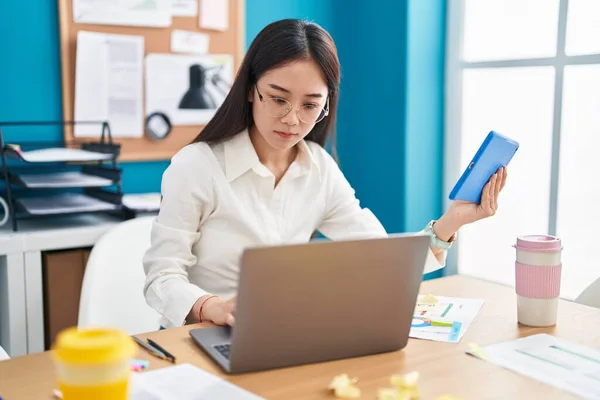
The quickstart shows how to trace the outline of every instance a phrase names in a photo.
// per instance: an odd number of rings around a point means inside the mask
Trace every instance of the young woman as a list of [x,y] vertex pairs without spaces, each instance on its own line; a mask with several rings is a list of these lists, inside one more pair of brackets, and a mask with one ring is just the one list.
[[[211,321],[217,324],[233,324],[239,257],[244,248],[257,245],[307,242],[316,230],[333,240],[386,236],[386,230],[368,209],[361,208],[352,188],[324,146],[334,133],[340,78],[340,66],[335,45],[330,35],[317,24],[299,20],[283,20],[271,24],[261,31],[250,46],[227,98],[198,137],[175,155],[162,180],[162,202],[159,214],[153,226],[151,246],[143,259],[147,278],[144,291],[148,304],[163,316],[160,324],[169,327],[201,321]],[[443,216],[425,227],[433,239],[425,272],[441,268],[445,264],[446,252],[460,227],[495,214],[498,196],[506,181],[506,172],[501,168],[483,190],[481,205],[455,201]]]

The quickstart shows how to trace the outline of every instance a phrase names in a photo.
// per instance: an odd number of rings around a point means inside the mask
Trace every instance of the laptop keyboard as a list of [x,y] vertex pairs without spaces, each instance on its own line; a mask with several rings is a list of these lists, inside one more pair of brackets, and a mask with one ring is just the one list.
[[221,355],[227,359],[229,359],[230,355],[230,344],[224,344],[220,345],[215,345],[213,346]]

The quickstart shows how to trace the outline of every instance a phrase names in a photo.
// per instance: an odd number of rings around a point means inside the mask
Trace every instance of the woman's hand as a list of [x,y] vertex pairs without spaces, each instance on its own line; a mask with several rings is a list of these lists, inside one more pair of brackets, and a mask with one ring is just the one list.
[[457,200],[452,203],[446,213],[435,223],[434,228],[436,235],[443,240],[449,240],[451,236],[463,226],[494,215],[498,208],[498,197],[505,185],[507,176],[506,168],[502,167],[493,175],[483,189],[480,204],[466,201]]
[[[212,322],[217,325],[227,325],[234,326],[234,320],[236,299],[235,297],[228,300],[224,300],[218,297],[202,296],[196,303],[190,312],[196,316],[195,320],[199,322],[200,318],[204,322]],[[202,314],[200,317],[200,307]]]
[[449,208],[448,212],[454,214],[456,219],[460,224],[460,226],[466,225],[491,216],[495,215],[498,208],[498,198],[501,191],[505,185],[507,176],[506,168],[504,167],[498,170],[490,179],[488,183],[484,187],[482,191],[481,202],[480,204],[464,201],[457,200],[453,202]]

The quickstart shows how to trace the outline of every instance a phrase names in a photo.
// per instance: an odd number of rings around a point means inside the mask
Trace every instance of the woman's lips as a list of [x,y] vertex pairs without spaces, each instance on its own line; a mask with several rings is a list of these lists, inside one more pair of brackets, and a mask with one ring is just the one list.
[[281,137],[285,139],[291,139],[297,135],[297,134],[287,132],[279,131],[275,131],[275,133],[279,135]]

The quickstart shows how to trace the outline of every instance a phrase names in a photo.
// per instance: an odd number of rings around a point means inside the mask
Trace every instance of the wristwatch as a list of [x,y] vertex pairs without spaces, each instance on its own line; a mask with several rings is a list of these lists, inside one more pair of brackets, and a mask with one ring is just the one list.
[[435,233],[433,229],[434,223],[435,225],[436,220],[431,220],[427,225],[424,231],[430,235],[431,241],[431,246],[436,248],[440,248],[446,250],[450,248],[453,244],[456,239],[456,233],[453,234],[447,242],[439,238]]

